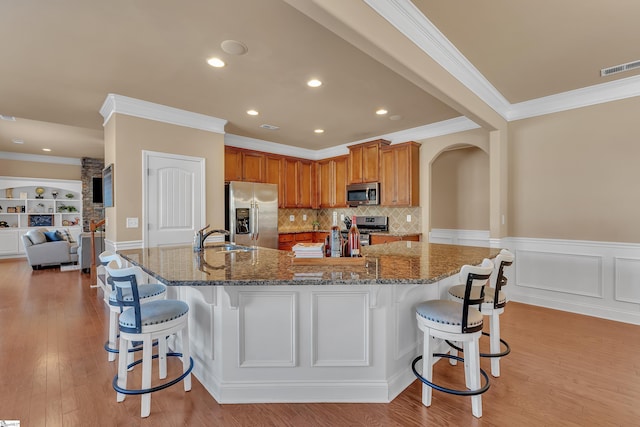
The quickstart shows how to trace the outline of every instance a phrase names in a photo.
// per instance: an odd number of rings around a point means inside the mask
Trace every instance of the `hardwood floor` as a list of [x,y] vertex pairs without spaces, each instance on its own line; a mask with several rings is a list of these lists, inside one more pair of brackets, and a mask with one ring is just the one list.
[[[510,302],[501,319],[503,337],[511,344],[512,353],[501,361],[502,377],[491,380],[491,387],[483,396],[483,418],[475,419],[471,414],[470,399],[434,392],[432,407],[421,406],[420,384],[417,380],[390,404],[271,404],[219,405],[194,378],[192,391],[187,393],[178,385],[153,394],[150,418],[139,419],[140,397],[131,396],[118,405],[111,384],[117,364],[109,363],[102,347],[107,335],[107,313],[99,290],[90,288],[89,276],[76,271],[62,272],[55,268],[33,272],[24,260],[0,261],[0,420],[21,420],[21,426],[325,426],[480,426],[637,426],[640,419],[640,326],[621,323]],[[434,378],[443,384],[460,385],[463,380],[462,366],[453,367],[441,360],[434,369]],[[483,358],[482,366],[489,373],[489,360]],[[172,363],[171,369],[179,369],[178,363]]]

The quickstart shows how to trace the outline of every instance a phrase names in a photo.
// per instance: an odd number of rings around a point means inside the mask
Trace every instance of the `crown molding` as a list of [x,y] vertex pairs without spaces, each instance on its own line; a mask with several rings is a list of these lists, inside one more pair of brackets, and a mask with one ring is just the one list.
[[230,146],[247,149],[267,152],[271,153],[296,157],[313,160],[316,160],[316,151],[277,143],[268,141],[226,133],[224,137],[224,142],[225,146]]
[[107,124],[114,113],[122,114],[196,129],[217,133],[224,134],[224,130],[227,120],[192,112],[187,111],[163,105],[137,99],[115,94],[108,94],[99,112],[104,118],[103,126]]
[[59,157],[55,156],[41,155],[20,153],[10,152],[0,152],[0,159],[3,159],[19,161],[35,162],[55,164],[61,164],[78,166],[82,165],[81,159],[77,158]]
[[440,31],[410,0],[364,0],[368,5],[440,65],[505,119],[511,105],[506,99]]
[[414,140],[422,140],[479,128],[480,126],[464,116],[418,127],[356,141],[320,150],[313,150],[290,146],[263,140],[226,133],[224,139],[225,145],[259,151],[314,160],[319,160],[349,154],[348,146],[377,139],[389,140],[392,144]]
[[503,95],[484,77],[410,0],[364,0],[368,5],[446,70],[499,114],[508,121],[518,120],[633,97],[640,96],[640,76],[636,76],[596,85],[514,104],[509,103]]
[[619,100],[632,97],[640,96],[640,75],[613,81],[601,84],[552,95],[511,105],[511,108],[507,116],[508,121],[518,120],[593,105]]
[[374,139],[384,139],[389,140],[392,144],[415,140],[422,140],[436,137],[465,131],[479,128],[480,126],[471,120],[464,116],[460,116],[455,118],[438,122],[431,124],[382,135],[375,138],[369,138],[365,140],[350,143],[349,145]]

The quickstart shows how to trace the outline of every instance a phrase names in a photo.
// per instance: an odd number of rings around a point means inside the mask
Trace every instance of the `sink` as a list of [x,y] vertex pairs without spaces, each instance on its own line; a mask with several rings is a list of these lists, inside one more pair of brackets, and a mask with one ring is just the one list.
[[215,243],[213,244],[209,244],[205,246],[205,249],[215,252],[231,253],[244,252],[248,252],[256,249],[255,248],[246,246],[239,245],[232,243]]

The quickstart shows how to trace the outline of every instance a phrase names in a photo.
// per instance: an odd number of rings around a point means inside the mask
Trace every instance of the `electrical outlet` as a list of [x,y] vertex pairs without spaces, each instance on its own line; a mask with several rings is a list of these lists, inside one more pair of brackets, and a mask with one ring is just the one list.
[[344,214],[340,214],[340,221],[344,222],[345,216]]
[[407,214],[406,219],[407,222],[411,222],[412,218],[410,214]]
[[289,219],[291,223],[292,222],[295,221],[295,217],[294,215],[290,215]]
[[307,221],[307,215],[305,214],[303,214],[303,221]]

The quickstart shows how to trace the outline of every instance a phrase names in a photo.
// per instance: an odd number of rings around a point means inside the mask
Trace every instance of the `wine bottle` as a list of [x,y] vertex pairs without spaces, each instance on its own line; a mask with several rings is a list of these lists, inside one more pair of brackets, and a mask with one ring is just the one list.
[[337,212],[333,212],[333,224],[331,228],[330,237],[331,253],[331,257],[341,257],[342,253],[342,236],[338,225],[337,218]]
[[360,257],[360,250],[361,246],[360,241],[360,234],[356,224],[356,216],[353,216],[351,226],[348,235],[348,249],[350,257]]

